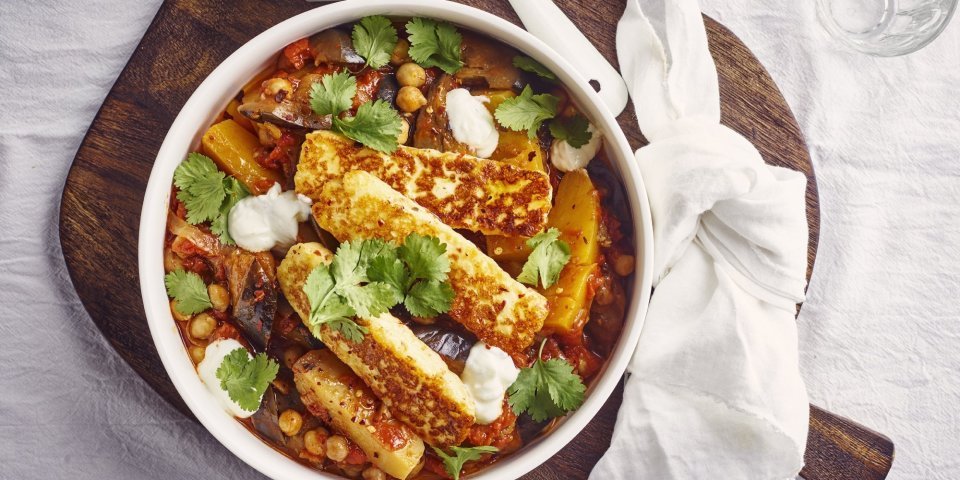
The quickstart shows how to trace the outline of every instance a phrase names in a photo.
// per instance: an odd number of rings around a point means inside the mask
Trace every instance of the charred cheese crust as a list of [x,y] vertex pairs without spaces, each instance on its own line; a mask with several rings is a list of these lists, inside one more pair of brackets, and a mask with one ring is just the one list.
[[316,200],[328,180],[341,178],[346,171],[361,170],[371,173],[404,195],[436,214],[442,222],[454,228],[461,228],[490,235],[532,236],[543,230],[551,205],[552,188],[548,176],[540,172],[519,168],[503,162],[475,158],[469,155],[401,146],[391,155],[360,146],[343,136],[327,131],[320,131],[306,135],[295,179],[296,191]]
[[[440,356],[415,336],[409,328],[388,312],[374,319],[357,319],[357,323],[366,327],[368,332],[360,343],[355,343],[343,337],[339,331],[326,327],[319,328],[320,339],[338,358],[349,366],[382,400],[394,416],[406,424],[429,444],[438,446],[457,445],[465,439],[470,427],[475,423],[475,408],[462,381],[450,370]],[[303,243],[292,247],[278,268],[278,277],[281,288],[289,303],[305,322],[309,315],[309,302],[302,289],[308,275],[315,267],[332,262],[332,253],[318,243]]]
[[328,414],[333,427],[346,435],[362,449],[372,463],[392,477],[405,478],[416,468],[425,451],[423,442],[409,428],[390,416],[389,410],[381,410],[381,402],[360,380],[354,373],[328,350],[314,350],[303,355],[293,366],[295,384],[305,406],[316,415]]
[[541,294],[517,282],[471,242],[446,225],[434,215],[364,170],[345,173],[342,182],[329,181],[311,209],[319,226],[341,241],[376,237],[399,244],[411,233],[434,236],[447,245],[447,255],[450,261],[449,282],[456,293],[449,315],[488,344],[496,346],[512,354],[520,354],[533,342],[535,334],[540,331],[548,311],[547,300]]

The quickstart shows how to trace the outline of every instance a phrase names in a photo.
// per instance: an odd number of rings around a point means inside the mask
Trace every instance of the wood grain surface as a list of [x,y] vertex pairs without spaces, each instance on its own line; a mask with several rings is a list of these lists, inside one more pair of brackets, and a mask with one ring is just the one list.
[[[137,270],[137,234],[142,198],[155,155],[176,114],[203,78],[240,45],[275,23],[318,5],[296,0],[269,1],[261,0],[170,0],[164,3],[105,101],[79,149],[63,190],[60,224],[61,243],[72,281],[90,316],[117,352],[162,396],[187,416],[192,416],[167,377],[152,342],[141,303]],[[779,90],[761,65],[737,37],[715,21],[705,18],[710,45],[719,73],[723,123],[751,139],[767,162],[801,171],[808,177],[807,206],[809,228],[808,279],[814,265],[819,229],[819,214],[816,181],[802,134]],[[804,475],[806,479],[884,479],[893,459],[893,445],[887,437],[813,406]],[[608,446],[623,388],[617,390],[586,429],[556,456],[524,479],[584,479]],[[561,0],[556,1],[615,66],[615,25],[623,10],[624,1],[588,2]],[[505,0],[462,0],[515,23],[520,22]],[[634,149],[646,143],[637,127],[631,104],[618,119]]]

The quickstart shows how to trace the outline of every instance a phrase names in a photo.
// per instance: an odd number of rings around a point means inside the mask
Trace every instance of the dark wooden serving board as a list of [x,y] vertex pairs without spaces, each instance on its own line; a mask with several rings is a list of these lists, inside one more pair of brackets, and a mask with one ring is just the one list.
[[[61,243],[72,281],[89,314],[113,347],[157,392],[187,416],[192,416],[166,375],[150,337],[139,293],[137,267],[137,231],[143,194],[156,153],[176,114],[203,78],[240,45],[272,25],[317,5],[298,0],[223,0],[217,1],[171,0],[164,3],[106,99],[78,151],[63,191],[60,222]],[[705,18],[711,49],[719,72],[723,122],[752,140],[767,162],[797,170],[808,176],[807,207],[809,230],[808,279],[812,269],[817,249],[819,214],[816,180],[802,134],[786,102],[762,66],[736,36],[712,19]],[[802,474],[806,479],[884,479],[893,459],[893,445],[887,437],[812,406],[806,464]],[[554,458],[524,478],[535,479],[584,479],[608,445],[623,391],[619,388],[587,428]],[[615,66],[615,25],[623,10],[625,1],[587,2],[561,0],[557,2]],[[461,0],[518,24],[518,19],[505,0]],[[618,119],[634,149],[645,143],[638,129],[631,105]]]

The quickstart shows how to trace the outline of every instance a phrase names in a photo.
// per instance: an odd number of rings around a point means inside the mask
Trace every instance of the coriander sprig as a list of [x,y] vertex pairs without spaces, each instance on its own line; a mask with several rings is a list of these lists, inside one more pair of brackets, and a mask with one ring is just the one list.
[[216,377],[221,381],[220,385],[237,404],[244,410],[253,412],[259,409],[262,397],[270,383],[274,380],[279,370],[279,366],[277,362],[267,357],[265,353],[260,353],[252,358],[245,348],[237,348],[226,355],[215,373]]
[[406,25],[406,29],[410,43],[409,54],[412,59],[424,68],[437,67],[449,74],[454,74],[462,68],[461,51],[462,36],[452,24],[418,17],[410,20]]
[[573,367],[561,358],[554,358],[544,361],[542,355],[546,340],[545,338],[539,348],[536,360],[530,367],[521,369],[516,381],[508,389],[508,401],[516,415],[527,412],[536,423],[562,415],[578,408],[583,402],[586,388],[580,376],[573,372]]
[[441,449],[437,447],[432,447],[436,454],[441,458],[444,463],[444,467],[448,474],[455,480],[459,479],[463,466],[466,462],[480,459],[483,454],[491,454],[499,451],[495,446],[461,447],[453,446],[449,448],[453,453],[453,455],[448,455]]
[[592,139],[593,134],[589,129],[589,121],[582,115],[578,114],[566,119],[556,118],[548,125],[552,136],[556,139],[566,141],[572,148],[580,148]]
[[176,197],[186,206],[186,221],[195,225],[207,221],[211,221],[211,231],[220,237],[220,241],[225,244],[235,244],[228,230],[228,220],[229,212],[236,203],[250,194],[246,187],[235,178],[226,176],[209,157],[198,153],[190,153],[185,161],[178,166],[174,173],[174,183],[179,190]]
[[527,72],[533,73],[545,79],[552,81],[556,81],[557,79],[556,75],[545,66],[532,58],[527,56],[515,56],[512,62],[515,67]]
[[534,94],[531,88],[528,84],[518,96],[504,100],[495,111],[495,117],[500,124],[509,129],[516,131],[527,130],[529,138],[533,139],[541,125],[545,121],[553,118],[558,114],[559,98],[549,94]]
[[449,261],[445,256],[446,246],[436,238],[412,233],[406,237],[402,246],[397,246],[379,239],[368,239],[343,243],[338,249],[331,264],[315,267],[308,276],[303,288],[311,307],[308,323],[314,335],[319,336],[319,326],[326,325],[339,331],[352,342],[360,342],[368,330],[354,321],[354,317],[371,319],[402,303],[411,314],[422,317],[432,317],[450,310],[454,293],[447,280]]
[[527,245],[533,249],[517,278],[522,283],[536,286],[539,282],[545,289],[556,283],[562,270],[572,257],[570,247],[566,242],[559,240],[560,232],[557,228],[551,228],[527,240]]
[[378,100],[360,105],[354,116],[340,116],[352,106],[357,89],[356,77],[344,72],[323,75],[320,81],[311,85],[311,108],[319,115],[332,115],[332,129],[366,146],[385,153],[393,153],[398,147],[397,138],[402,128],[402,121],[396,110],[383,100]]
[[365,60],[367,65],[377,70],[389,63],[390,57],[398,42],[398,35],[396,30],[389,19],[380,15],[375,15],[362,18],[354,27],[352,31],[352,39],[354,48]]
[[175,300],[175,308],[181,315],[192,315],[206,310],[212,307],[206,284],[198,274],[181,269],[177,269],[167,274],[164,279],[167,294]]

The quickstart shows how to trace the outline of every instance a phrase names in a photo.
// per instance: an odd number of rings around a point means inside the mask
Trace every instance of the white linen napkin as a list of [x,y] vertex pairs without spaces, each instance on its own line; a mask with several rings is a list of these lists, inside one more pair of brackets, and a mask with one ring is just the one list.
[[799,373],[795,305],[804,299],[807,234],[804,201],[806,178],[798,172],[766,165],[749,141],[721,124],[716,69],[708,50],[704,24],[696,0],[630,0],[618,26],[617,47],[621,68],[635,105],[639,125],[650,144],[635,152],[648,192],[654,224],[655,290],[637,350],[629,366],[624,396],[610,448],[591,473],[592,480],[631,479],[792,479],[802,467],[809,416],[806,389]]

